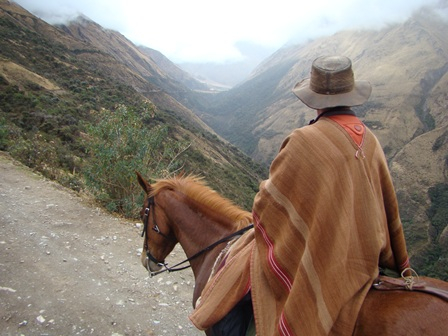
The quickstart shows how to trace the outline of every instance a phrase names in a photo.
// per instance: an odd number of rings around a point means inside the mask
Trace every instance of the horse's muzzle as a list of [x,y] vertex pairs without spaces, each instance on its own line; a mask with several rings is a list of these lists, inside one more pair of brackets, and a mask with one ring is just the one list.
[[149,257],[142,253],[141,259],[143,267],[147,270],[150,276],[153,276],[154,272],[157,272],[161,270],[163,266],[163,264],[161,263],[157,263],[151,260],[150,259]]

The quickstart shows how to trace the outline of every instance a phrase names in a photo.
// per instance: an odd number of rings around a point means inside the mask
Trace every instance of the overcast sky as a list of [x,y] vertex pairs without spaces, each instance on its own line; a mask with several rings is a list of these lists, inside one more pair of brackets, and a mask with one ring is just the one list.
[[333,33],[342,29],[355,28],[380,28],[386,24],[402,21],[423,5],[436,4],[439,0],[275,0],[270,1],[260,0],[107,0],[13,0],[34,14],[51,23],[61,23],[73,18],[82,13],[105,28],[113,29],[120,32],[137,45],[144,45],[159,51],[176,63],[187,62],[229,62],[239,60],[243,57],[238,47],[238,42],[249,42],[260,46],[277,50],[286,44],[303,42],[310,38]]

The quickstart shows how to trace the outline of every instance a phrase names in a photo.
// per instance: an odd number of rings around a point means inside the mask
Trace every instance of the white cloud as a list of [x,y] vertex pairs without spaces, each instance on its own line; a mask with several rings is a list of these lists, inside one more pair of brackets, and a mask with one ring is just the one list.
[[276,49],[291,41],[298,42],[324,34],[331,34],[338,30],[356,27],[365,28],[377,28],[387,23],[403,20],[410,16],[416,9],[423,5],[436,4],[438,0],[294,0],[277,0],[273,1],[257,0],[229,0],[225,1],[205,0],[41,0],[14,0],[20,5],[51,23],[63,22],[81,13],[106,28],[117,30],[134,42],[160,51],[175,62],[188,61],[204,61],[219,62],[240,59],[242,55],[236,46],[237,42],[246,41]]

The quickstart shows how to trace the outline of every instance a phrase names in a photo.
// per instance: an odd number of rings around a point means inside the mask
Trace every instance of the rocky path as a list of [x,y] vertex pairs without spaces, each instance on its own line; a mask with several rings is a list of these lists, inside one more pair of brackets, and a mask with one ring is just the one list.
[[[203,335],[188,320],[194,281],[190,270],[150,278],[140,262],[141,241],[139,224],[116,218],[93,206],[87,201],[70,191],[33,173],[28,169],[10,159],[6,154],[0,152],[0,335]],[[186,256],[178,245],[172,254],[166,259],[172,263],[178,262]]]

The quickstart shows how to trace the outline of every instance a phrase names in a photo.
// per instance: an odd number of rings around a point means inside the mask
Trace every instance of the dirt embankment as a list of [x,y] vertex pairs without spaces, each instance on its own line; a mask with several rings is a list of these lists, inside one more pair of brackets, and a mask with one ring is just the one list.
[[[194,280],[190,270],[150,278],[140,262],[140,253],[142,242],[139,229],[135,223],[116,218],[104,212],[71,191],[43,178],[9,158],[6,154],[0,152],[0,335],[203,335],[188,321],[188,314],[192,311],[191,302]],[[167,261],[174,263],[184,259],[183,252],[178,245]]]

